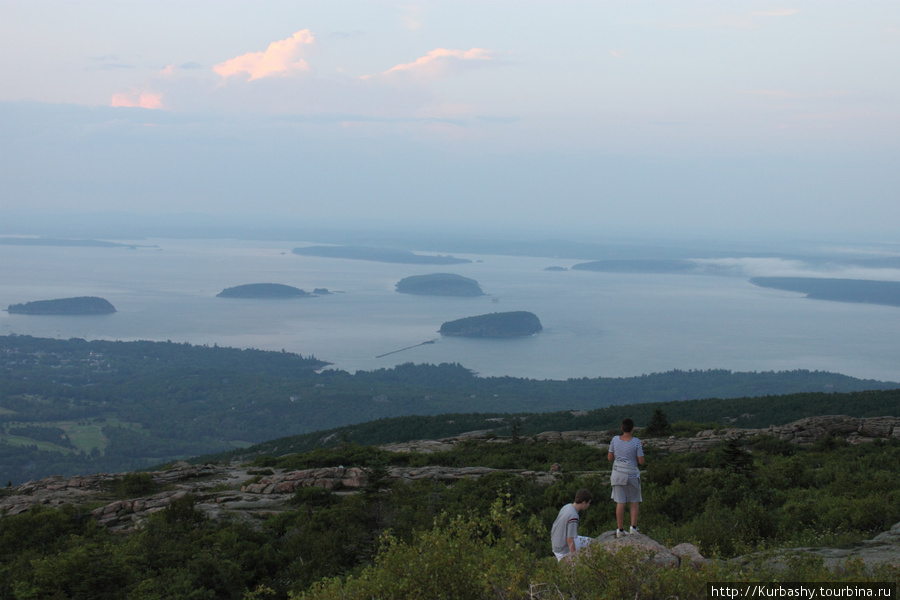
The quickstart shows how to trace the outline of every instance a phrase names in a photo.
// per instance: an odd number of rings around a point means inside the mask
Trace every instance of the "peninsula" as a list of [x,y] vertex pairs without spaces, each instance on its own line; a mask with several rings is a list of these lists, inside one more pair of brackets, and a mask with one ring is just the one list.
[[750,279],[750,283],[758,286],[802,293],[806,294],[807,298],[813,299],[863,303],[896,306],[900,306],[900,282],[888,281],[799,277],[757,277]]
[[116,313],[115,307],[105,299],[97,297],[75,297],[59,299],[35,301],[19,304],[11,304],[7,309],[10,314],[43,315],[98,315]]
[[271,283],[258,283],[256,284],[248,284],[227,288],[218,294],[217,297],[225,298],[260,299],[286,299],[312,296],[313,295],[301,289],[287,285]]
[[396,292],[420,295],[457,296],[463,296],[468,297],[485,295],[476,280],[458,275],[446,273],[433,274],[410,276],[399,281],[396,285]]
[[291,252],[298,255],[331,258],[338,258],[373,261],[379,262],[409,264],[438,264],[442,265],[451,264],[471,263],[473,261],[466,259],[461,259],[448,255],[420,255],[406,250],[361,246],[309,246],[311,247],[294,248]]
[[510,311],[512,312],[494,313],[464,318],[443,323],[439,331],[441,335],[450,336],[485,338],[504,338],[528,336],[541,332],[543,328],[537,316],[530,312],[524,311]]

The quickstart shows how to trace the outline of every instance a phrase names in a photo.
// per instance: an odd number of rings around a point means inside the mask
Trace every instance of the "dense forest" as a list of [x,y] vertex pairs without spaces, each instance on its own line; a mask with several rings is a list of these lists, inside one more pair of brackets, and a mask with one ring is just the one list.
[[466,432],[486,431],[495,436],[532,435],[547,431],[599,431],[616,430],[624,415],[630,415],[641,428],[649,425],[657,411],[664,411],[673,422],[700,423],[707,429],[735,427],[756,429],[793,422],[808,416],[843,415],[858,417],[893,416],[900,413],[900,389],[885,391],[867,391],[852,393],[809,393],[757,398],[709,399],[652,404],[648,403],[609,407],[587,411],[563,411],[548,413],[465,413],[387,418],[343,427],[274,439],[245,448],[193,458],[191,462],[243,459],[260,455],[308,452],[317,448],[334,446],[349,442],[361,445],[375,445],[418,440],[430,440],[454,437]]
[[[578,533],[592,537],[614,528],[614,505],[607,499],[606,455],[582,444],[511,441],[506,443],[470,442],[436,454],[394,453],[348,443],[301,454],[256,459],[258,472],[344,464],[366,468],[369,481],[360,492],[300,487],[287,511],[260,514],[252,521],[230,518],[210,519],[194,507],[201,498],[188,495],[149,517],[142,527],[128,535],[111,533],[87,516],[91,506],[44,508],[0,519],[0,599],[65,598],[132,600],[226,599],[245,600],[412,598],[481,599],[543,599],[700,598],[708,581],[897,582],[900,572],[895,564],[868,568],[860,561],[826,569],[822,558],[806,551],[784,555],[781,549],[854,545],[885,530],[900,519],[900,442],[895,440],[853,445],[829,437],[808,448],[760,436],[722,444],[705,453],[667,455],[648,447],[643,477],[642,531],[669,547],[688,541],[714,562],[698,568],[662,569],[630,552],[596,553],[572,566],[560,565],[550,554],[549,529],[557,512],[582,487],[593,491],[596,500],[583,515]],[[451,482],[425,479],[407,483],[387,478],[387,467],[397,464],[543,468],[555,461],[565,462],[563,474],[550,485],[500,471],[479,478]],[[111,487],[111,497],[129,492],[125,484]],[[700,425],[681,423],[680,428],[690,432]]]
[[[508,377],[480,377],[459,365],[407,365],[355,374],[325,369],[326,362],[290,353],[200,346],[167,342],[122,342],[42,339],[25,336],[0,336],[0,481],[17,483],[50,475],[134,469],[179,458],[221,452],[284,437],[353,425],[362,430],[389,432],[387,424],[359,425],[393,417],[472,413],[559,413],[546,421],[545,429],[587,429],[595,426],[593,410],[609,407],[712,398],[718,403],[678,418],[707,421],[750,413],[770,423],[782,423],[807,415],[779,407],[794,404],[765,396],[819,392],[800,410],[817,410],[849,404],[853,410],[827,410],[859,416],[897,412],[896,394],[889,393],[872,400],[865,394],[854,394],[849,402],[838,393],[898,389],[899,384],[861,380],[833,373],[804,371],[739,373],[724,370],[679,371],[628,378],[590,378],[540,381]],[[757,397],[749,411],[727,404],[728,399]],[[410,432],[440,432],[423,424],[399,429]],[[587,411],[588,419],[578,422],[562,411]],[[38,433],[30,428],[41,427],[51,431]]]

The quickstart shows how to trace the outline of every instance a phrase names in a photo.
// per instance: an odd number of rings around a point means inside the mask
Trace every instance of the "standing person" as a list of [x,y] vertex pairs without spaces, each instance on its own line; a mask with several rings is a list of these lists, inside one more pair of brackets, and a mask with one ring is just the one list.
[[579,520],[579,512],[587,509],[591,503],[592,497],[591,492],[585,489],[577,490],[574,502],[562,507],[551,529],[551,539],[553,552],[559,562],[568,555],[574,554],[579,549],[590,543],[592,539],[585,536],[578,536],[577,531]]
[[[644,459],[641,440],[633,436],[634,423],[631,418],[624,418],[621,425],[622,435],[614,437],[610,443],[608,457],[608,461],[613,462],[611,481],[612,490],[611,499],[617,503],[616,512],[617,528],[616,537],[638,533],[637,522],[640,502],[642,502],[640,473],[638,465],[644,465]],[[626,503],[630,503],[630,511],[631,527],[627,533],[624,529],[624,512]]]

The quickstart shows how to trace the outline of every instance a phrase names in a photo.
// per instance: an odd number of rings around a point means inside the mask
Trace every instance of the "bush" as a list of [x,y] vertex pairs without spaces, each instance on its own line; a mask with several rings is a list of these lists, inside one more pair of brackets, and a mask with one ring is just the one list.
[[117,496],[121,498],[133,498],[143,496],[151,495],[159,490],[160,486],[155,482],[149,473],[134,472],[125,474],[120,478],[114,479],[114,490]]
[[516,521],[518,507],[509,505],[500,497],[492,505],[490,515],[486,517],[449,517],[445,515],[431,529],[418,533],[411,542],[404,542],[386,533],[374,564],[362,570],[357,576],[329,579],[318,582],[305,593],[291,598],[316,599],[421,598],[455,600],[459,599],[520,597],[520,590],[527,588],[530,577],[543,562],[527,549],[535,535],[545,540],[548,532],[532,518],[525,526]]

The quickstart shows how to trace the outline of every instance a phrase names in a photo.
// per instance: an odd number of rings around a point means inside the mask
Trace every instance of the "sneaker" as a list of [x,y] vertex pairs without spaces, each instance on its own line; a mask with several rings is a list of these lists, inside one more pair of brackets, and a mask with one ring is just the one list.
[[616,532],[616,538],[621,538],[628,534],[622,529],[617,529]]
[[635,526],[631,526],[628,533],[630,535],[632,535],[640,533],[638,527]]

